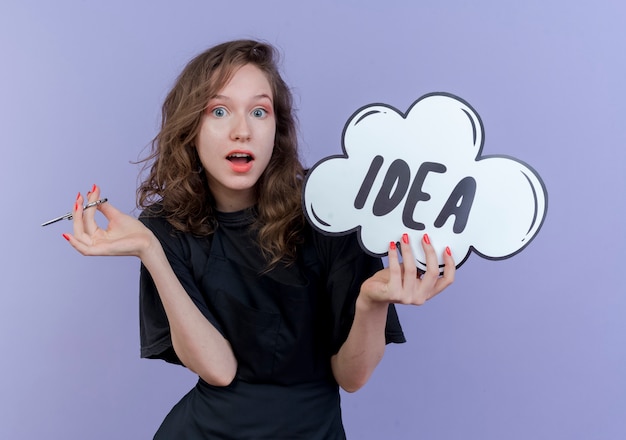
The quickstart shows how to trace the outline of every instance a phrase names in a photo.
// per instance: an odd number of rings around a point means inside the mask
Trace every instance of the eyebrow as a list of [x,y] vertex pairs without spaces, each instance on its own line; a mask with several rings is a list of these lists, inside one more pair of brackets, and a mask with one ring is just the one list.
[[[254,95],[253,98],[255,100],[267,99],[271,102],[273,102],[272,98],[267,94],[260,94],[258,95]],[[232,100],[231,99],[231,98],[227,96],[217,94],[219,95],[215,95],[210,98],[211,100],[216,99],[228,101]]]

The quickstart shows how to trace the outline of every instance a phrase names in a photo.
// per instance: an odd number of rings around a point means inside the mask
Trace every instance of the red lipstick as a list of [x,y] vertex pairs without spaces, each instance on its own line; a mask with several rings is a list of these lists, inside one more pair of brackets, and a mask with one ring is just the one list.
[[226,158],[230,163],[232,170],[237,173],[246,173],[251,169],[253,165],[254,157],[252,153],[248,151],[240,150],[234,150],[229,153]]

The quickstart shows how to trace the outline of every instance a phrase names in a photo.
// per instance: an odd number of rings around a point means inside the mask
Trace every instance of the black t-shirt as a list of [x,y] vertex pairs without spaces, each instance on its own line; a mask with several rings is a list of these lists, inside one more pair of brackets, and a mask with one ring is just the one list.
[[[211,429],[217,429],[215,419],[219,418],[224,433],[233,427],[223,419],[234,411],[221,412],[225,408],[240,408],[257,403],[261,405],[280,393],[286,393],[275,412],[283,414],[299,410],[293,402],[309,401],[324,388],[330,393],[318,398],[325,410],[314,410],[320,414],[302,422],[314,426],[331,415],[340,422],[333,422],[336,431],[341,431],[337,389],[330,366],[330,359],[339,349],[347,337],[353,321],[356,299],[363,281],[382,268],[381,260],[365,254],[361,249],[354,233],[343,236],[325,236],[308,227],[305,231],[305,242],[299,247],[296,263],[289,265],[279,265],[268,271],[253,228],[255,209],[232,213],[219,213],[217,217],[218,227],[210,237],[199,237],[177,231],[161,216],[145,211],[139,218],[158,238],[174,271],[188,294],[202,313],[230,343],[238,363],[237,375],[233,384],[225,388],[212,387],[201,380],[196,394],[200,397],[212,392],[213,398],[207,399],[187,397],[176,406],[198,405],[201,400],[204,413],[212,414]],[[169,362],[181,363],[173,350],[167,317],[149,272],[142,265],[140,283],[141,357],[164,359]],[[386,342],[406,342],[394,308],[390,304],[386,329]],[[191,412],[176,408],[166,421],[168,432],[174,425],[176,431],[189,422],[180,417]],[[250,426],[268,423],[251,415]],[[307,396],[294,397],[293,393],[311,393]],[[241,420],[231,420],[240,427]]]
[[[218,213],[218,230],[210,237],[200,237],[177,231],[161,216],[151,216],[147,211],[139,218],[160,240],[168,259],[184,288],[206,318],[233,344],[231,339],[243,336],[240,326],[250,324],[253,338],[255,332],[268,327],[278,332],[285,330],[290,334],[276,336],[281,344],[291,344],[277,349],[283,352],[280,361],[289,353],[300,353],[293,360],[301,359],[304,364],[314,355],[325,356],[324,363],[338,350],[347,337],[354,317],[354,307],[362,282],[383,267],[381,261],[364,253],[359,246],[354,233],[343,236],[325,236],[310,228],[306,229],[306,242],[300,247],[297,263],[289,266],[280,266],[268,272],[259,248],[254,240],[255,234],[250,227],[254,219],[254,209],[232,213]],[[164,359],[169,362],[180,363],[172,348],[168,322],[159,297],[147,269],[142,267],[140,293],[141,357]],[[387,342],[401,343],[405,341],[394,307],[390,305],[386,333]],[[312,327],[303,331],[298,328],[307,323]],[[209,260],[220,267],[218,272],[209,264]],[[310,347],[301,347],[304,342],[313,343]],[[278,368],[277,372],[284,374],[283,368]]]

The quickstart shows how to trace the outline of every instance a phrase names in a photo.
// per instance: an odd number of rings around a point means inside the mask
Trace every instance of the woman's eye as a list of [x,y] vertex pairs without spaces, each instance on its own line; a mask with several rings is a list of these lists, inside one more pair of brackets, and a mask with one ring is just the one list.
[[258,108],[256,109],[254,109],[252,113],[254,117],[259,118],[260,118],[264,117],[267,113],[266,109]]
[[220,118],[224,117],[226,114],[226,110],[222,107],[218,107],[212,110],[212,112],[213,116]]

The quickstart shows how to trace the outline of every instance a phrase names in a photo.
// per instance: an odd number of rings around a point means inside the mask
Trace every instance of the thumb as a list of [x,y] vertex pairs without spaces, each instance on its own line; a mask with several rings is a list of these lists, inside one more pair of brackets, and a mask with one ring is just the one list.
[[98,209],[109,221],[116,217],[121,215],[122,213],[110,203],[108,201],[101,204],[97,207]]

